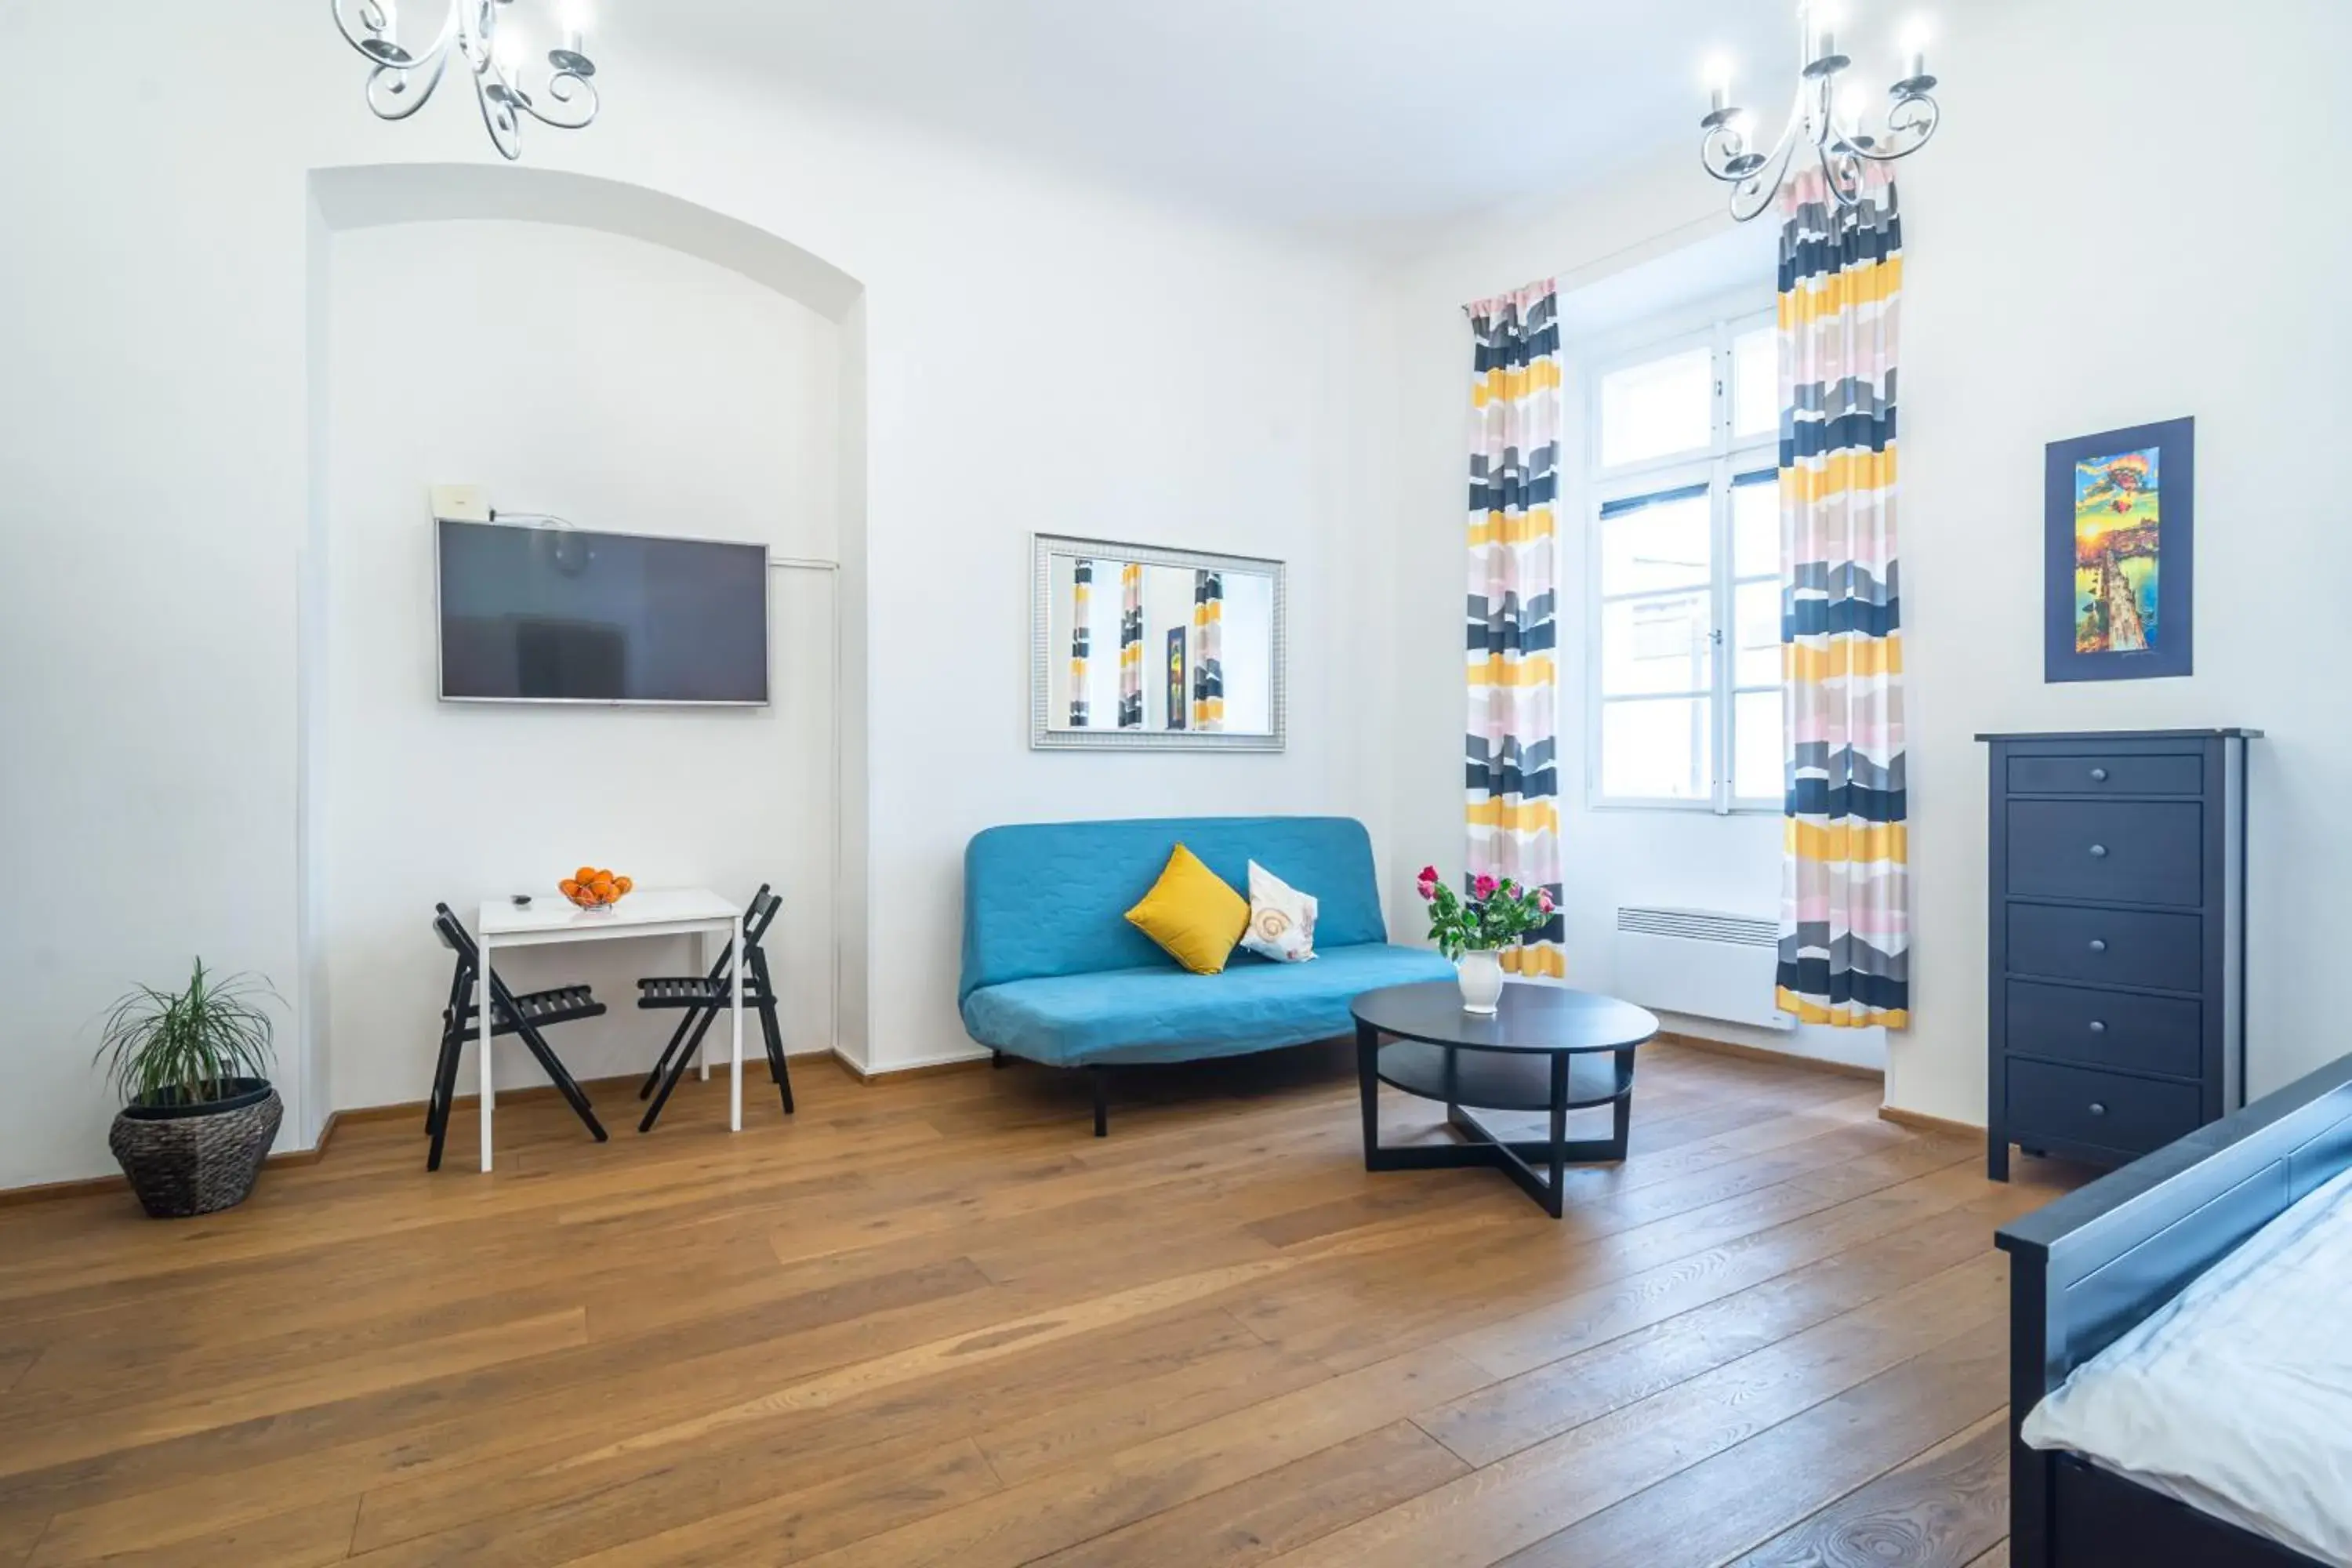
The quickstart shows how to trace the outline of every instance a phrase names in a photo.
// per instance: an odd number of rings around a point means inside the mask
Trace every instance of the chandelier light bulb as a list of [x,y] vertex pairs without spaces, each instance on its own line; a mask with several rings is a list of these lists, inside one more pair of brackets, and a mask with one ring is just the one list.
[[1914,18],[1906,27],[1902,39],[1902,52],[1906,60],[1906,80],[1919,80],[1927,78],[1924,48],[1932,37],[1932,26],[1925,16]]
[[1804,23],[1813,41],[1811,60],[1824,60],[1838,53],[1834,36],[1843,19],[1843,8],[1833,0],[1814,0],[1805,8]]
[[1711,92],[1711,112],[1720,113],[1727,107],[1733,77],[1733,63],[1729,56],[1718,54],[1710,58],[1704,69],[1704,79]]
[[566,50],[575,53],[581,52],[586,34],[593,19],[591,0],[564,0],[558,12]]
[[493,51],[496,66],[509,79],[519,79],[527,55],[524,39],[509,21],[496,36]]

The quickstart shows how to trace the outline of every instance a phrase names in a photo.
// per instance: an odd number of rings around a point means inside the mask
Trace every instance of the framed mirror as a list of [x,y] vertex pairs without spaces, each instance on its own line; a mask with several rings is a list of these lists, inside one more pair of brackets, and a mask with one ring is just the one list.
[[1286,738],[1284,565],[1281,562],[1039,533],[1033,536],[1031,744],[1035,749],[1094,749],[1281,751]]

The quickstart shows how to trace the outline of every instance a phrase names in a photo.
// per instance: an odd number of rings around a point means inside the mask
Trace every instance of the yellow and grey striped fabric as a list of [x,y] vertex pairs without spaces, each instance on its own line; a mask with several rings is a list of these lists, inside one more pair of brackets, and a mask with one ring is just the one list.
[[1143,636],[1143,566],[1130,562],[1123,566],[1121,575],[1122,602],[1118,652],[1119,698],[1116,726],[1122,729],[1141,728],[1145,718],[1142,681]]
[[1074,564],[1072,611],[1072,640],[1069,670],[1069,727],[1076,728],[1090,727],[1090,707],[1087,693],[1090,645],[1090,598],[1094,563],[1088,558],[1078,558]]
[[1909,922],[1899,576],[1896,541],[1896,368],[1903,252],[1895,186],[1882,167],[1865,164],[1858,204],[1837,202],[1818,168],[1795,180],[1783,200],[1778,317],[1783,395],[1780,476],[1783,547],[1784,756],[1786,764],[1783,888],[1777,1004],[1804,1022],[1846,1027],[1907,1026]]
[[1222,662],[1222,623],[1223,603],[1222,576],[1216,572],[1196,571],[1193,616],[1194,638],[1192,730],[1213,732],[1223,731],[1224,715]]
[[[1466,307],[1475,341],[1474,408],[1476,425],[1469,463],[1468,529],[1466,797],[1469,879],[1485,873],[1549,891],[1557,907],[1562,900],[1557,784],[1556,516],[1561,374],[1555,285],[1550,279]],[[1522,975],[1566,976],[1563,918],[1558,914],[1501,956],[1504,967]]]

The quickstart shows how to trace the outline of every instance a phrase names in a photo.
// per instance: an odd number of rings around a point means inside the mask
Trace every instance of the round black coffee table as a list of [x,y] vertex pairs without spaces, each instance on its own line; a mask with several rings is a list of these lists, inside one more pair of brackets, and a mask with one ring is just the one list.
[[[1565,1166],[1572,1163],[1622,1161],[1626,1153],[1635,1048],[1658,1034],[1659,1020],[1643,1007],[1598,994],[1548,985],[1507,983],[1496,1015],[1466,1013],[1455,983],[1432,982],[1375,990],[1354,1000],[1367,1170],[1490,1167],[1504,1171],[1555,1218],[1561,1216]],[[1377,1086],[1383,1082],[1415,1096],[1445,1103],[1448,1122],[1465,1141],[1453,1145],[1390,1147],[1379,1142]],[[1488,1128],[1471,1114],[1471,1109],[1549,1112],[1547,1139],[1508,1140]],[[1613,1133],[1607,1139],[1568,1142],[1564,1123],[1569,1110],[1613,1106]]]

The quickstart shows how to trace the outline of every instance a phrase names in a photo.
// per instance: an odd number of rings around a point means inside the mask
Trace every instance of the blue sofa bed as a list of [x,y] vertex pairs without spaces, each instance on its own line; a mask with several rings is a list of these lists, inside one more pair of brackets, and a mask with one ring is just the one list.
[[[1435,952],[1388,943],[1368,831],[1353,818],[1268,816],[1146,819],[999,826],[976,835],[966,850],[960,1011],[970,1036],[998,1054],[1092,1073],[1097,1137],[1107,1134],[1107,1072],[1112,1064],[1186,1061],[1267,1050],[1352,1033],[1349,1002],[1360,994],[1388,985],[1453,977],[1452,965]],[[1244,897],[1250,859],[1319,901],[1313,961],[1278,963],[1237,948],[1222,974],[1188,973],[1123,916],[1153,885],[1180,840]]]

